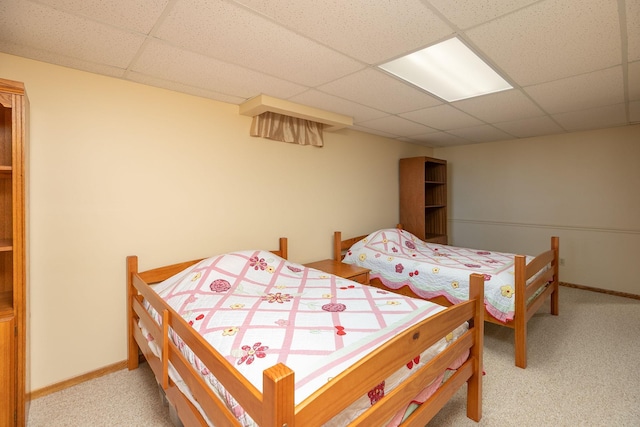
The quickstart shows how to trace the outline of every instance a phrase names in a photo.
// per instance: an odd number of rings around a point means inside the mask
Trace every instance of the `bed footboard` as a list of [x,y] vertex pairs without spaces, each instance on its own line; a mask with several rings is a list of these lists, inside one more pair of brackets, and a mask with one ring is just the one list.
[[[551,238],[551,249],[540,254],[527,264],[525,256],[517,255],[515,259],[515,312],[513,321],[506,325],[514,328],[515,363],[517,367],[526,368],[527,364],[527,324],[529,320],[550,295],[550,311],[552,315],[559,315],[559,238],[555,236]],[[528,283],[532,277],[536,278]]]

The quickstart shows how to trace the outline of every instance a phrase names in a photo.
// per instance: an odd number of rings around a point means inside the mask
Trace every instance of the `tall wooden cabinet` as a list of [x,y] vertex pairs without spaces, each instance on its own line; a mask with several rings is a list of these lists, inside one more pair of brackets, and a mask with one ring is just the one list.
[[403,228],[425,241],[435,243],[448,244],[447,227],[447,161],[428,157],[400,158],[399,168],[400,222]]
[[0,426],[25,426],[28,408],[27,368],[28,364],[27,336],[28,332],[27,323],[27,260],[26,241],[27,227],[26,186],[28,110],[28,100],[22,83],[0,78]]

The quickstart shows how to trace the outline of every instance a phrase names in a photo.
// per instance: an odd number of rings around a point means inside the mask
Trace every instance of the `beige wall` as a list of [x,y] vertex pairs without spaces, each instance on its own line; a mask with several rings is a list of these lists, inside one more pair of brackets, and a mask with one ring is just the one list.
[[36,390],[123,360],[126,349],[124,258],[137,253],[142,268],[238,249],[275,247],[279,235],[290,238],[290,258],[301,263],[331,257],[331,234],[337,228],[352,236],[397,223],[398,158],[429,154],[449,160],[450,225],[453,244],[516,252],[536,253],[547,248],[550,235],[559,235],[565,266],[561,268],[561,281],[640,294],[638,251],[640,244],[640,126],[433,150],[348,130],[327,134],[324,148],[303,147],[248,137],[250,118],[238,115],[235,106],[11,56],[0,53],[0,77],[25,82],[31,105],[30,219],[31,331],[31,389]]
[[434,155],[449,161],[449,212],[451,244],[521,253],[535,254],[547,249],[551,235],[560,236],[560,255],[566,264],[560,268],[560,279],[565,282],[640,295],[640,125],[475,145],[436,149]]
[[238,115],[236,106],[16,57],[0,53],[0,77],[24,82],[31,104],[30,215],[31,389],[36,390],[120,361],[126,358],[125,285],[125,256],[138,254],[142,269],[232,250],[276,247],[279,235],[289,237],[291,260],[305,262],[331,257],[332,231],[339,229],[354,235],[398,223],[398,158],[433,154],[431,149],[348,130],[326,134],[324,148],[306,147],[248,137],[250,118]]

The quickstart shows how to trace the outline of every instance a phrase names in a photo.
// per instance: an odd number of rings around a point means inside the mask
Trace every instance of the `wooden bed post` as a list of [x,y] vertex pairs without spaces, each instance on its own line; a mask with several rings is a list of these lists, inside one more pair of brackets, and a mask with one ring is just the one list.
[[279,249],[281,258],[286,259],[288,259],[288,239],[285,237],[280,237],[279,240]]
[[551,306],[550,311],[552,315],[559,315],[559,259],[559,237],[555,236],[552,236],[551,241],[551,248],[554,252],[554,277],[552,285],[554,289],[551,295]]
[[474,320],[474,327],[475,335],[474,340],[475,344],[471,349],[471,356],[474,361],[474,370],[475,374],[468,380],[467,391],[467,417],[477,422],[482,418],[482,391],[483,357],[484,319],[485,308],[484,303],[484,277],[479,274],[475,273],[470,275],[470,290],[469,299],[476,301]]
[[263,376],[263,409],[262,426],[267,427],[295,427],[295,383],[294,372],[282,363],[278,364],[264,371]]
[[514,332],[515,362],[516,366],[525,369],[527,365],[527,351],[526,347],[527,341],[527,318],[526,295],[526,257],[522,255],[516,255],[515,260],[515,295]]
[[131,370],[138,368],[139,363],[138,358],[138,347],[134,337],[134,329],[136,326],[134,324],[133,299],[136,297],[137,293],[132,281],[132,275],[138,272],[138,260],[137,256],[128,256],[126,260],[127,288],[127,325],[128,355],[127,359],[128,365],[128,369]]
[[341,233],[340,231],[336,231],[335,233],[334,231],[334,246],[333,250],[334,254],[334,260],[337,261],[341,261],[342,257],[341,258],[342,253],[341,242]]

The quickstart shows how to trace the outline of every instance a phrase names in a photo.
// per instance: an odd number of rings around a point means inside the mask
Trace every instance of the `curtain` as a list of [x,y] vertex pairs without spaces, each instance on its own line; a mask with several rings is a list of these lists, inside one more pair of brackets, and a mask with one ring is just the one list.
[[284,142],[295,143],[302,145],[311,145],[321,147],[323,146],[323,124],[311,121],[288,116],[271,112],[266,112],[253,117],[250,132],[250,136],[256,136]]

